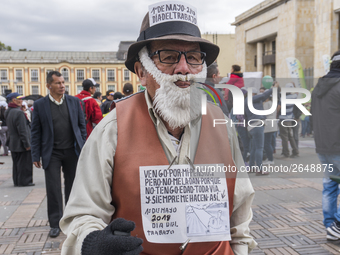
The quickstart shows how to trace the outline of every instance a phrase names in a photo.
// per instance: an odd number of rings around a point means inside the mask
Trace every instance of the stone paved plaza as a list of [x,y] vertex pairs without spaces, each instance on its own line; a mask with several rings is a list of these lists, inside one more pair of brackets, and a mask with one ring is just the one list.
[[[340,253],[340,241],[327,242],[325,230],[322,223],[323,218],[321,205],[322,191],[322,176],[303,173],[272,173],[266,176],[256,176],[254,172],[249,174],[256,193],[253,208],[254,217],[251,226],[251,233],[259,245],[251,254],[257,255],[262,254],[314,254],[319,255]],[[5,162],[0,167],[0,254],[24,255],[59,254],[65,236],[61,234],[57,239],[48,237],[49,227],[47,217],[45,184],[43,170],[34,168],[34,180],[36,187],[14,187],[11,176],[11,170],[12,164],[11,157],[0,157],[0,161]],[[313,139],[307,138],[300,140],[300,157],[286,160],[275,159],[275,165],[289,166],[293,164],[315,164],[319,163],[314,147]],[[279,157],[281,152],[279,148],[274,157]],[[278,138],[278,148],[281,146]]]

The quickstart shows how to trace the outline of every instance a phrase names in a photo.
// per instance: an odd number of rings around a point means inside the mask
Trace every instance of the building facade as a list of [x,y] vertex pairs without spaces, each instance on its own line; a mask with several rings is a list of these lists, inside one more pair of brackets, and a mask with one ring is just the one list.
[[257,71],[261,71],[266,75],[270,75],[277,78],[285,78],[290,77],[289,69],[286,63],[286,58],[293,57],[298,59],[304,69],[310,68],[314,70],[314,77],[324,76],[325,72],[323,57],[325,55],[331,56],[335,51],[339,49],[339,22],[340,0],[266,0],[245,12],[235,18],[235,22],[232,24],[236,26],[236,61],[242,64],[247,72]]
[[[47,73],[54,70],[61,72],[65,80],[66,89],[70,95],[77,95],[82,89],[82,83],[84,79],[93,78],[101,86],[96,89],[104,94],[108,90],[118,91],[122,92],[124,84],[128,82],[132,84],[135,92],[139,90],[140,83],[138,77],[127,69],[124,64],[126,55],[122,52],[59,52],[53,51],[49,52],[29,51],[0,51],[0,82],[1,94],[5,94],[5,90],[10,90],[15,91],[23,95],[47,95],[46,80]],[[117,55],[122,55],[118,59]]]
[[206,34],[202,34],[202,38],[206,39],[220,47],[220,53],[217,59],[217,63],[219,67],[220,75],[224,77],[228,75],[229,74],[231,70],[231,66],[235,64],[241,64],[236,62],[235,58],[236,46],[235,34],[218,34],[204,33]]

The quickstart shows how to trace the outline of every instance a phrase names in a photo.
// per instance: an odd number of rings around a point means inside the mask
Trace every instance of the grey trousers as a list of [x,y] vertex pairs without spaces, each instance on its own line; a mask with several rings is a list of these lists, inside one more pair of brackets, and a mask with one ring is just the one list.
[[[286,127],[282,126],[281,121],[279,124],[280,134],[280,135],[282,142],[282,152],[284,156],[289,157],[290,154],[288,145],[288,141],[289,141],[292,148],[292,153],[293,155],[297,155],[299,154],[298,147],[297,147],[294,139],[293,136],[292,128],[290,127]],[[292,123],[289,123],[287,120],[284,124],[287,126],[288,125],[292,125]]]
[[299,147],[299,135],[300,123],[301,123],[300,119],[298,120],[297,121],[297,125],[294,127],[292,127],[293,133],[293,137],[295,141],[296,146]]

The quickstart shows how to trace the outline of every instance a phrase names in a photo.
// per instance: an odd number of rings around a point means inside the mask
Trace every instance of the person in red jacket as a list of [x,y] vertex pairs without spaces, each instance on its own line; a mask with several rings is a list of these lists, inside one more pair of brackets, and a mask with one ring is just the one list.
[[[225,84],[229,84],[234,85],[239,88],[245,87],[244,86],[243,74],[241,71],[241,67],[238,65],[232,65],[231,73],[229,81]],[[224,99],[227,101],[229,97],[229,89],[224,89],[225,93],[224,95]]]
[[83,88],[83,91],[76,95],[74,95],[85,103],[86,123],[87,139],[91,133],[93,129],[102,119],[103,118],[101,110],[98,104],[94,98],[92,96],[96,91],[96,87],[99,87],[99,83],[98,85],[93,78],[89,78],[89,79],[84,80],[82,84]]

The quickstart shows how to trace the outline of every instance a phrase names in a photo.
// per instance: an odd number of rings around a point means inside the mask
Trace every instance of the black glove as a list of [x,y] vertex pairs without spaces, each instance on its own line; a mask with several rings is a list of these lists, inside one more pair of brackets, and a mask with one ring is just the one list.
[[106,228],[101,231],[94,231],[87,235],[83,242],[81,254],[84,255],[136,255],[140,254],[143,250],[142,244],[143,240],[136,237],[130,236],[130,232],[134,230],[136,224],[132,221],[128,221],[122,218],[117,218],[109,224]]

